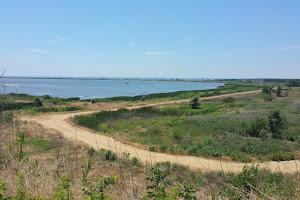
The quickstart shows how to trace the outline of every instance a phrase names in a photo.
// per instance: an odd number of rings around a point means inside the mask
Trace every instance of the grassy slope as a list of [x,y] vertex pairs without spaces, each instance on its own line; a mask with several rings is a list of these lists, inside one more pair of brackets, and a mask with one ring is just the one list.
[[[153,185],[145,178],[155,175],[151,172],[151,166],[144,166],[137,160],[133,158],[131,160],[126,154],[120,155],[108,154],[108,150],[103,150],[97,151],[69,141],[67,141],[58,134],[53,134],[39,126],[31,124],[23,124],[20,128],[24,130],[25,134],[25,143],[23,147],[25,151],[25,157],[19,161],[18,153],[14,150],[12,152],[5,146],[0,153],[0,196],[9,197],[16,197],[16,199],[68,199],[67,193],[76,199],[82,199],[87,196],[82,189],[87,187],[82,186],[83,172],[87,171],[86,164],[90,158],[92,165],[87,179],[94,188],[99,182],[99,178],[105,176],[115,175],[119,177],[117,183],[109,187],[104,190],[106,196],[110,196],[113,199],[141,199],[147,195],[147,191],[151,191],[151,189],[147,189],[147,185]],[[297,190],[299,181],[298,176],[276,173],[253,166],[244,169],[244,171],[238,174],[228,174],[221,172],[204,172],[192,170],[185,166],[179,165],[175,163],[163,162],[165,163],[158,163],[152,167],[162,169],[165,176],[162,182],[167,193],[173,193],[178,184],[188,184],[195,190],[197,199],[214,199],[215,197],[232,199],[249,198],[262,199],[266,197],[274,197],[282,199],[293,199],[298,195]],[[14,132],[10,132],[4,135],[0,134],[0,144],[12,144],[12,149],[16,149],[20,144],[13,139],[16,137]],[[64,182],[64,188],[60,187],[62,180],[68,180],[66,177],[70,180]],[[61,194],[60,198],[55,198],[56,194]],[[3,130],[11,131],[9,126]],[[18,167],[14,168],[17,163]]]

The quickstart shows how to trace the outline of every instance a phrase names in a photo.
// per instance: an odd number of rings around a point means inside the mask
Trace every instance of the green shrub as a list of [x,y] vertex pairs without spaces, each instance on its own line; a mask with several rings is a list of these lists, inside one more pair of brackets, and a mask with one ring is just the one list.
[[273,161],[283,161],[294,160],[295,158],[293,154],[289,152],[274,152],[273,154],[272,152],[271,159]]
[[279,110],[274,110],[276,111],[271,111],[269,115],[268,116],[269,128],[272,134],[273,139],[274,138],[278,138],[278,139],[282,138],[282,134],[283,129],[287,127],[287,122],[286,118],[282,116]]
[[273,97],[270,95],[264,95],[263,97],[264,101],[269,101],[269,102],[273,100]]
[[[147,186],[147,191],[148,195],[143,198],[144,200],[151,199],[161,200],[166,199],[177,199],[192,200],[196,200],[195,191],[193,188],[188,185],[185,184],[181,185],[177,185],[177,187],[169,189],[173,192],[172,193],[168,191],[165,184],[165,180],[167,176],[167,173],[159,167],[160,164],[155,167],[151,169],[152,173],[153,174],[145,179],[150,180],[151,184]],[[168,166],[170,166],[170,163],[168,163]]]
[[223,103],[234,103],[235,101],[236,100],[232,97],[227,97],[223,99]]
[[137,157],[133,157],[131,160],[132,165],[135,166],[141,166],[142,165],[138,158]]
[[276,95],[277,97],[281,97],[282,87],[279,85],[276,90]]
[[105,176],[96,181],[96,183],[88,178],[88,175],[91,169],[91,159],[89,159],[87,165],[86,163],[85,168],[82,173],[83,175],[82,182],[84,195],[85,195],[84,199],[93,200],[106,200],[110,199],[109,197],[105,195],[104,191],[107,186],[115,184],[118,180],[118,176],[114,175],[110,176]]
[[87,154],[91,157],[96,155],[97,153],[97,151],[93,148],[89,148],[87,153],[89,153]]
[[115,161],[117,158],[116,154],[112,153],[113,152],[109,150],[105,152],[105,159],[108,161]]
[[154,147],[153,145],[149,147],[149,151],[155,151],[156,147],[155,149],[155,145]]
[[71,178],[67,176],[63,176],[60,181],[61,182],[57,185],[56,192],[54,194],[54,200],[73,200],[74,198],[71,191]]
[[190,106],[192,109],[199,109],[200,104],[199,101],[198,97],[194,97],[192,101],[191,99]]
[[262,94],[269,95],[273,94],[272,93],[272,87],[270,86],[264,86],[262,89]]
[[161,152],[165,152],[166,151],[168,147],[166,145],[162,145],[159,147]]
[[34,104],[36,107],[40,107],[44,105],[43,104],[41,100],[39,99],[41,98],[36,98]]
[[267,135],[267,121],[264,119],[262,118],[259,118],[255,119],[256,120],[250,122],[250,125],[248,129],[246,130],[246,134],[252,137],[258,137],[258,138],[262,137],[266,137]]

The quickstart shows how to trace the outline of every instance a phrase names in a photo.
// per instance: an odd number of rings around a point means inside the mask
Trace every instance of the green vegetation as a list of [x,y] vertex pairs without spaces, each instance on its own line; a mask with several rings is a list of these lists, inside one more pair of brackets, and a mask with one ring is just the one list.
[[55,112],[66,112],[73,111],[84,110],[86,109],[82,107],[68,106],[64,106],[62,107],[35,107],[26,109],[26,112],[30,114],[42,113]]
[[[80,145],[76,142],[68,141],[59,135],[52,134],[47,130],[25,124],[20,124],[14,118],[19,112],[8,111],[0,111],[0,122],[5,134],[0,135],[0,200],[9,199],[39,200],[46,199],[141,199],[184,199],[188,200],[205,198],[210,199],[296,199],[299,194],[298,184],[299,180],[298,172],[291,170],[291,174],[284,174],[255,166],[245,166],[242,172],[236,173],[214,172],[195,170],[176,163],[164,162],[153,164],[140,162],[139,155],[132,156],[128,153],[115,152],[111,150],[88,148]],[[199,103],[196,110],[189,102],[172,104],[171,107],[146,107],[133,110],[122,109],[115,111],[104,111],[85,116],[77,116],[75,121],[81,125],[101,132],[115,138],[148,146],[149,150],[177,154],[183,154],[208,157],[216,157],[227,156],[234,160],[246,162],[272,160],[277,161],[298,159],[300,148],[300,115],[300,88],[286,88],[282,86],[282,90],[279,96],[272,91],[271,94],[255,94],[212,99],[200,102],[194,101]],[[46,95],[39,99],[44,106],[38,108],[37,104],[21,108],[32,114],[39,112],[55,112],[79,110],[79,107],[51,107],[54,99]],[[192,98],[203,95],[224,94],[229,90],[217,90],[194,94],[187,92],[172,99],[180,98],[187,94]],[[25,96],[21,98],[32,98],[31,103],[35,104],[35,97]],[[17,127],[18,131],[4,135],[14,129],[10,127]],[[273,101],[265,101],[265,96],[271,97]],[[25,131],[21,131],[25,126],[31,126]],[[279,85],[270,83],[273,89]],[[148,100],[147,95],[139,100]],[[255,87],[262,87],[257,82]],[[247,84],[251,83],[250,79]]]
[[34,102],[34,106],[39,107],[43,106],[43,105],[42,101],[38,98],[36,98]]
[[51,141],[46,139],[42,136],[37,136],[39,137],[34,137],[28,138],[25,142],[25,144],[30,145],[39,150],[40,152],[45,153],[51,152],[57,149],[57,144]]
[[288,87],[300,87],[300,79],[292,79],[294,80],[289,80],[287,84]]
[[244,167],[242,172],[238,174],[231,173],[222,175],[225,183],[222,188],[219,192],[221,195],[230,199],[253,199],[253,197],[259,197],[265,199],[293,199],[295,196],[296,185],[297,183],[295,178],[290,177],[286,177],[281,173],[276,172],[272,172],[266,169],[261,169],[257,166],[253,166],[248,167]]
[[234,103],[235,101],[236,100],[232,97],[227,97],[223,99],[223,103]]
[[106,134],[115,137],[134,143],[139,143],[148,146],[149,150],[177,154],[185,154],[208,157],[215,157],[228,156],[237,161],[249,162],[254,159],[267,160],[288,160],[295,159],[297,153],[300,149],[298,143],[300,136],[299,130],[300,126],[296,121],[300,119],[300,115],[285,115],[285,113],[296,112],[291,106],[295,104],[288,99],[299,98],[300,94],[297,90],[290,91],[293,96],[287,97],[280,97],[271,102],[263,101],[264,96],[257,94],[245,96],[239,100],[235,100],[231,97],[224,98],[226,103],[216,102],[201,102],[201,109],[195,109],[191,108],[190,104],[186,103],[177,104],[177,107],[172,107],[156,108],[146,107],[134,110],[121,109],[116,111],[104,111],[90,115],[82,116],[76,116],[75,120],[78,124]]
[[63,105],[67,103],[77,102],[80,101],[80,98],[58,98],[56,97],[54,98],[48,95],[40,96],[42,97],[28,95],[26,94],[16,94],[10,93],[12,94],[4,95],[0,95],[0,108],[2,111],[11,110],[17,110],[34,108],[38,108],[43,106],[44,105]]
[[61,181],[60,182],[57,186],[56,192],[54,194],[54,200],[73,200],[74,198],[72,194],[71,187],[71,178],[66,176],[62,176],[64,177],[61,177]]
[[152,176],[145,178],[151,182],[151,184],[147,186],[148,192],[147,190],[148,195],[142,199],[163,199],[174,200],[179,199],[192,200],[196,200],[195,191],[188,185],[183,184],[183,186],[179,185],[178,186],[174,188],[170,188],[171,191],[173,190],[173,192],[171,192],[166,191],[166,187],[164,183],[165,179],[166,179],[167,175],[160,167],[155,167],[151,169],[151,170],[153,174]]
[[282,93],[281,95],[282,91],[282,87],[279,85],[276,90],[276,95],[277,97],[281,97]]
[[193,109],[199,109],[200,104],[199,101],[198,97],[194,97],[191,101],[190,103],[190,107]]

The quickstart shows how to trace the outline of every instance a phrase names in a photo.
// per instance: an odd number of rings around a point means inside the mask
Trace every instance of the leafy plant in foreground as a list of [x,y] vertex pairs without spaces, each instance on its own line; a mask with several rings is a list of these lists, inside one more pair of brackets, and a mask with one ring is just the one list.
[[148,180],[153,184],[151,185],[147,185],[147,190],[148,195],[142,199],[147,200],[147,199],[164,200],[174,200],[178,199],[191,200],[196,200],[195,193],[195,191],[189,186],[185,184],[181,185],[178,185],[174,188],[169,189],[174,192],[172,193],[167,192],[166,187],[164,183],[164,181],[167,176],[167,175],[159,166],[151,169],[153,174],[152,176],[145,178]]
[[61,179],[61,181],[57,186],[56,192],[54,194],[54,199],[57,200],[72,200],[74,199],[71,191],[71,178],[67,176],[63,176]]
[[91,170],[91,159],[89,159],[84,171],[83,172],[83,177],[82,181],[84,194],[86,195],[85,200],[102,200],[109,199],[109,197],[105,196],[104,191],[107,186],[115,184],[118,180],[118,176],[114,175],[110,176],[105,176],[96,181],[96,185],[92,184],[92,183],[88,178],[89,171]]

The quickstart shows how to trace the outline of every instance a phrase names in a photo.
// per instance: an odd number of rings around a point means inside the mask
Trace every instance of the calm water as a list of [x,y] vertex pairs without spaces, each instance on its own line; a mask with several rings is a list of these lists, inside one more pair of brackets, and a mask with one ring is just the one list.
[[152,93],[157,93],[192,90],[200,90],[217,88],[219,86],[224,84],[222,83],[211,83],[189,82],[178,82],[156,81],[138,81],[116,80],[83,80],[61,79],[27,79],[3,78],[1,84],[4,83],[6,87],[1,89],[1,93],[24,93],[38,96],[47,94],[56,97],[79,97],[83,99],[90,98],[100,98],[120,96],[129,96],[144,95]]

